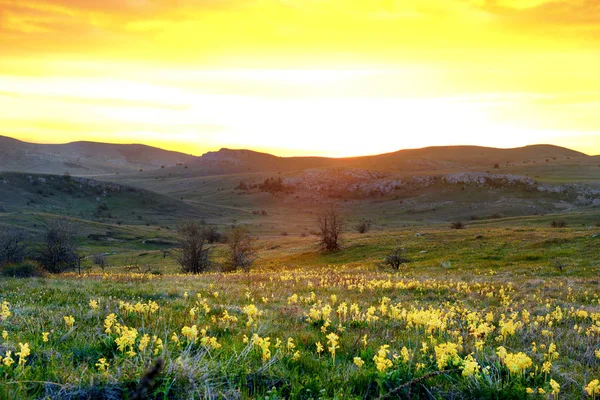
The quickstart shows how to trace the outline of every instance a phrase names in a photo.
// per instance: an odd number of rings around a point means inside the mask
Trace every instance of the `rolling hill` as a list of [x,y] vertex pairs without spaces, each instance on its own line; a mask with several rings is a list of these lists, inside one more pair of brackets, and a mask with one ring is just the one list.
[[0,171],[8,171],[38,173],[63,174],[68,171],[72,175],[86,176],[99,174],[128,172],[149,169],[155,169],[194,161],[196,157],[144,145],[132,144],[125,145],[89,142],[76,142],[64,144],[37,144],[24,142],[4,136],[0,136]]

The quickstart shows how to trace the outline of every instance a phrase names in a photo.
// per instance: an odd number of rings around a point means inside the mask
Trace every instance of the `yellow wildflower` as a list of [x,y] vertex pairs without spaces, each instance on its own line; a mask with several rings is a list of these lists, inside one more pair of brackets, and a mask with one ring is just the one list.
[[42,339],[44,343],[45,341],[45,343],[49,341],[49,332],[43,332],[42,335]]
[[588,384],[584,389],[590,397],[591,395],[594,399],[595,395],[600,395],[600,380],[596,379],[592,381],[588,383]]
[[377,355],[374,356],[373,359],[376,365],[378,371],[382,372],[391,367],[393,362],[388,358],[389,350],[389,345],[382,345],[379,349]]
[[106,358],[100,358],[96,364],[95,365],[98,369],[99,371],[104,372],[106,371],[109,365]]
[[353,361],[355,365],[359,368],[360,368],[364,365],[364,361],[360,358],[362,357],[354,357]]
[[97,301],[93,299],[92,298],[89,302],[89,307],[93,310],[95,310],[99,308],[99,305]]
[[14,361],[11,355],[12,355],[12,353],[11,351],[7,351],[5,356],[2,360],[2,362],[5,366],[10,367],[13,363],[14,365]]
[[73,316],[64,316],[63,318],[66,326],[69,328],[72,328],[74,324],[75,320]]
[[26,358],[30,355],[30,350],[28,342],[24,344],[20,343],[19,342],[20,351],[14,354],[19,357],[19,359],[18,364],[21,365],[25,363],[26,362]]

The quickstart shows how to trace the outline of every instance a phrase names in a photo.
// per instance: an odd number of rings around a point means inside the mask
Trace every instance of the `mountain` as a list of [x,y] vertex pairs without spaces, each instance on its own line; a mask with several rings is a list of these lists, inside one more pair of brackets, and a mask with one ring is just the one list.
[[91,175],[111,173],[119,173],[150,169],[156,169],[194,161],[197,157],[139,144],[112,144],[80,141],[64,144],[37,144],[24,142],[0,135],[0,171],[12,171],[36,173],[62,174],[68,171],[72,175]]

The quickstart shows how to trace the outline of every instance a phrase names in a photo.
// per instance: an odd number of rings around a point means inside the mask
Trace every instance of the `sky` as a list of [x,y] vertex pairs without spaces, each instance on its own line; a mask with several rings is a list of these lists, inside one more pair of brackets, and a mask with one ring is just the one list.
[[504,147],[543,143],[561,145],[591,154],[600,154],[600,3],[596,0],[47,0],[0,0],[0,134],[39,143],[61,143],[84,140],[118,143],[141,143],[197,155],[223,147],[255,149],[283,156],[302,155],[351,156],[389,152],[405,148],[463,144]]

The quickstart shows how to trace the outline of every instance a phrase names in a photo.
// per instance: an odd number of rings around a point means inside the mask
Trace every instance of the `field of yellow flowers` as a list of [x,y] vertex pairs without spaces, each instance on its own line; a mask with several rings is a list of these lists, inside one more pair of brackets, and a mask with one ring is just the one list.
[[468,278],[443,274],[438,277],[409,277],[372,268],[333,266],[309,269],[259,269],[249,273],[207,274],[199,276],[120,274],[70,274],[41,279],[4,279],[0,284],[0,398],[132,398],[137,390],[152,398],[407,398],[566,398],[600,398],[600,296],[598,277],[554,277],[550,279],[499,277],[491,273],[473,272]]

